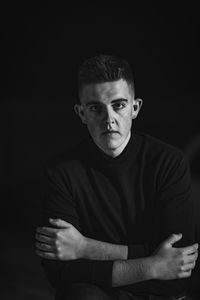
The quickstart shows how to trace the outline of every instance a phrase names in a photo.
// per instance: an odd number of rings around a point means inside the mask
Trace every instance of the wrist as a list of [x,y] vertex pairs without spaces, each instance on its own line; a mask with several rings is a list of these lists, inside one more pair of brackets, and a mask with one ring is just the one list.
[[154,279],[154,260],[150,257],[146,257],[142,258],[133,259],[125,260],[118,260],[114,261],[113,267],[112,278],[112,287],[115,287],[127,285],[135,283]]
[[143,258],[135,259],[138,260],[140,266],[142,279],[146,281],[146,280],[150,280],[155,279],[154,265],[154,261],[151,256]]
[[83,236],[80,242],[80,246],[77,254],[78,258],[90,259],[101,260],[115,260],[119,259],[123,260],[127,260],[128,254],[128,246],[122,245],[116,245],[91,239]]
[[156,260],[154,256],[150,256],[146,259],[148,259],[149,270],[149,274],[152,280],[153,279],[158,279],[157,264]]
[[79,249],[77,255],[77,259],[83,258],[87,258],[87,252],[88,242],[89,244],[88,238],[87,238],[84,236],[83,235],[80,242]]

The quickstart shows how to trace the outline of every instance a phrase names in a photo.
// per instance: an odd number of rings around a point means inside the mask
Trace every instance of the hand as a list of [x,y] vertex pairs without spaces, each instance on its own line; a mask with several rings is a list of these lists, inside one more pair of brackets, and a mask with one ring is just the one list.
[[47,259],[70,260],[81,258],[85,239],[83,235],[72,225],[63,220],[59,219],[49,219],[49,222],[57,228],[47,227],[41,227],[37,228],[36,239],[36,245],[37,249],[36,252],[39,256]]
[[191,273],[195,266],[196,261],[198,256],[198,244],[194,244],[183,248],[174,248],[172,245],[182,238],[182,234],[173,234],[159,246],[153,254],[152,257],[154,264],[154,269],[153,271],[156,279],[167,280],[182,278],[190,277]]

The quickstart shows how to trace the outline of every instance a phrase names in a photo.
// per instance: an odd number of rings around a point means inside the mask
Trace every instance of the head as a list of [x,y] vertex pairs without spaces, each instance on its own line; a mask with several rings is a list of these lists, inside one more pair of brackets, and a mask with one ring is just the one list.
[[86,124],[92,138],[96,145],[108,155],[115,157],[121,153],[127,144],[131,134],[132,120],[136,118],[140,109],[143,101],[135,98],[135,93],[133,77],[131,69],[128,63],[123,59],[115,56],[105,55],[100,55],[86,60],[80,67],[78,75],[78,88],[80,101],[81,102],[75,105],[75,110],[84,124]]

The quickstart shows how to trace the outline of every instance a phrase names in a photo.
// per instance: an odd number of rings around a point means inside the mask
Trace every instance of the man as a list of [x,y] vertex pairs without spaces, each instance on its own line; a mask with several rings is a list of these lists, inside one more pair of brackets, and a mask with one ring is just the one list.
[[150,136],[133,130],[132,122],[137,116],[142,105],[142,100],[135,97],[134,83],[131,70],[127,62],[117,56],[101,55],[84,61],[80,68],[78,76],[80,103],[75,105],[75,110],[89,131],[88,137],[67,153],[49,162],[45,172],[44,195],[42,210],[42,226],[37,228],[36,239],[37,253],[42,259],[42,263],[48,278],[57,291],[57,299],[184,299],[188,284],[188,280],[194,267],[197,256],[198,245],[194,239],[194,228],[193,207],[190,195],[190,177],[187,164],[181,151]]

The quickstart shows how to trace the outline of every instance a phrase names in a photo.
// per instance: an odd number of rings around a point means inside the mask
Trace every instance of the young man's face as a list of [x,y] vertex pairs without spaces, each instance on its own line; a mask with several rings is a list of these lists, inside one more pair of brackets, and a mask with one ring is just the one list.
[[75,110],[79,115],[83,123],[87,125],[90,134],[97,146],[106,153],[114,157],[118,155],[122,152],[128,141],[130,136],[130,131],[132,124],[132,119],[136,118],[142,103],[141,99],[134,99],[134,94],[132,90],[125,80],[121,79],[116,81],[97,84],[90,84],[83,87],[80,97],[81,104],[75,105]]

